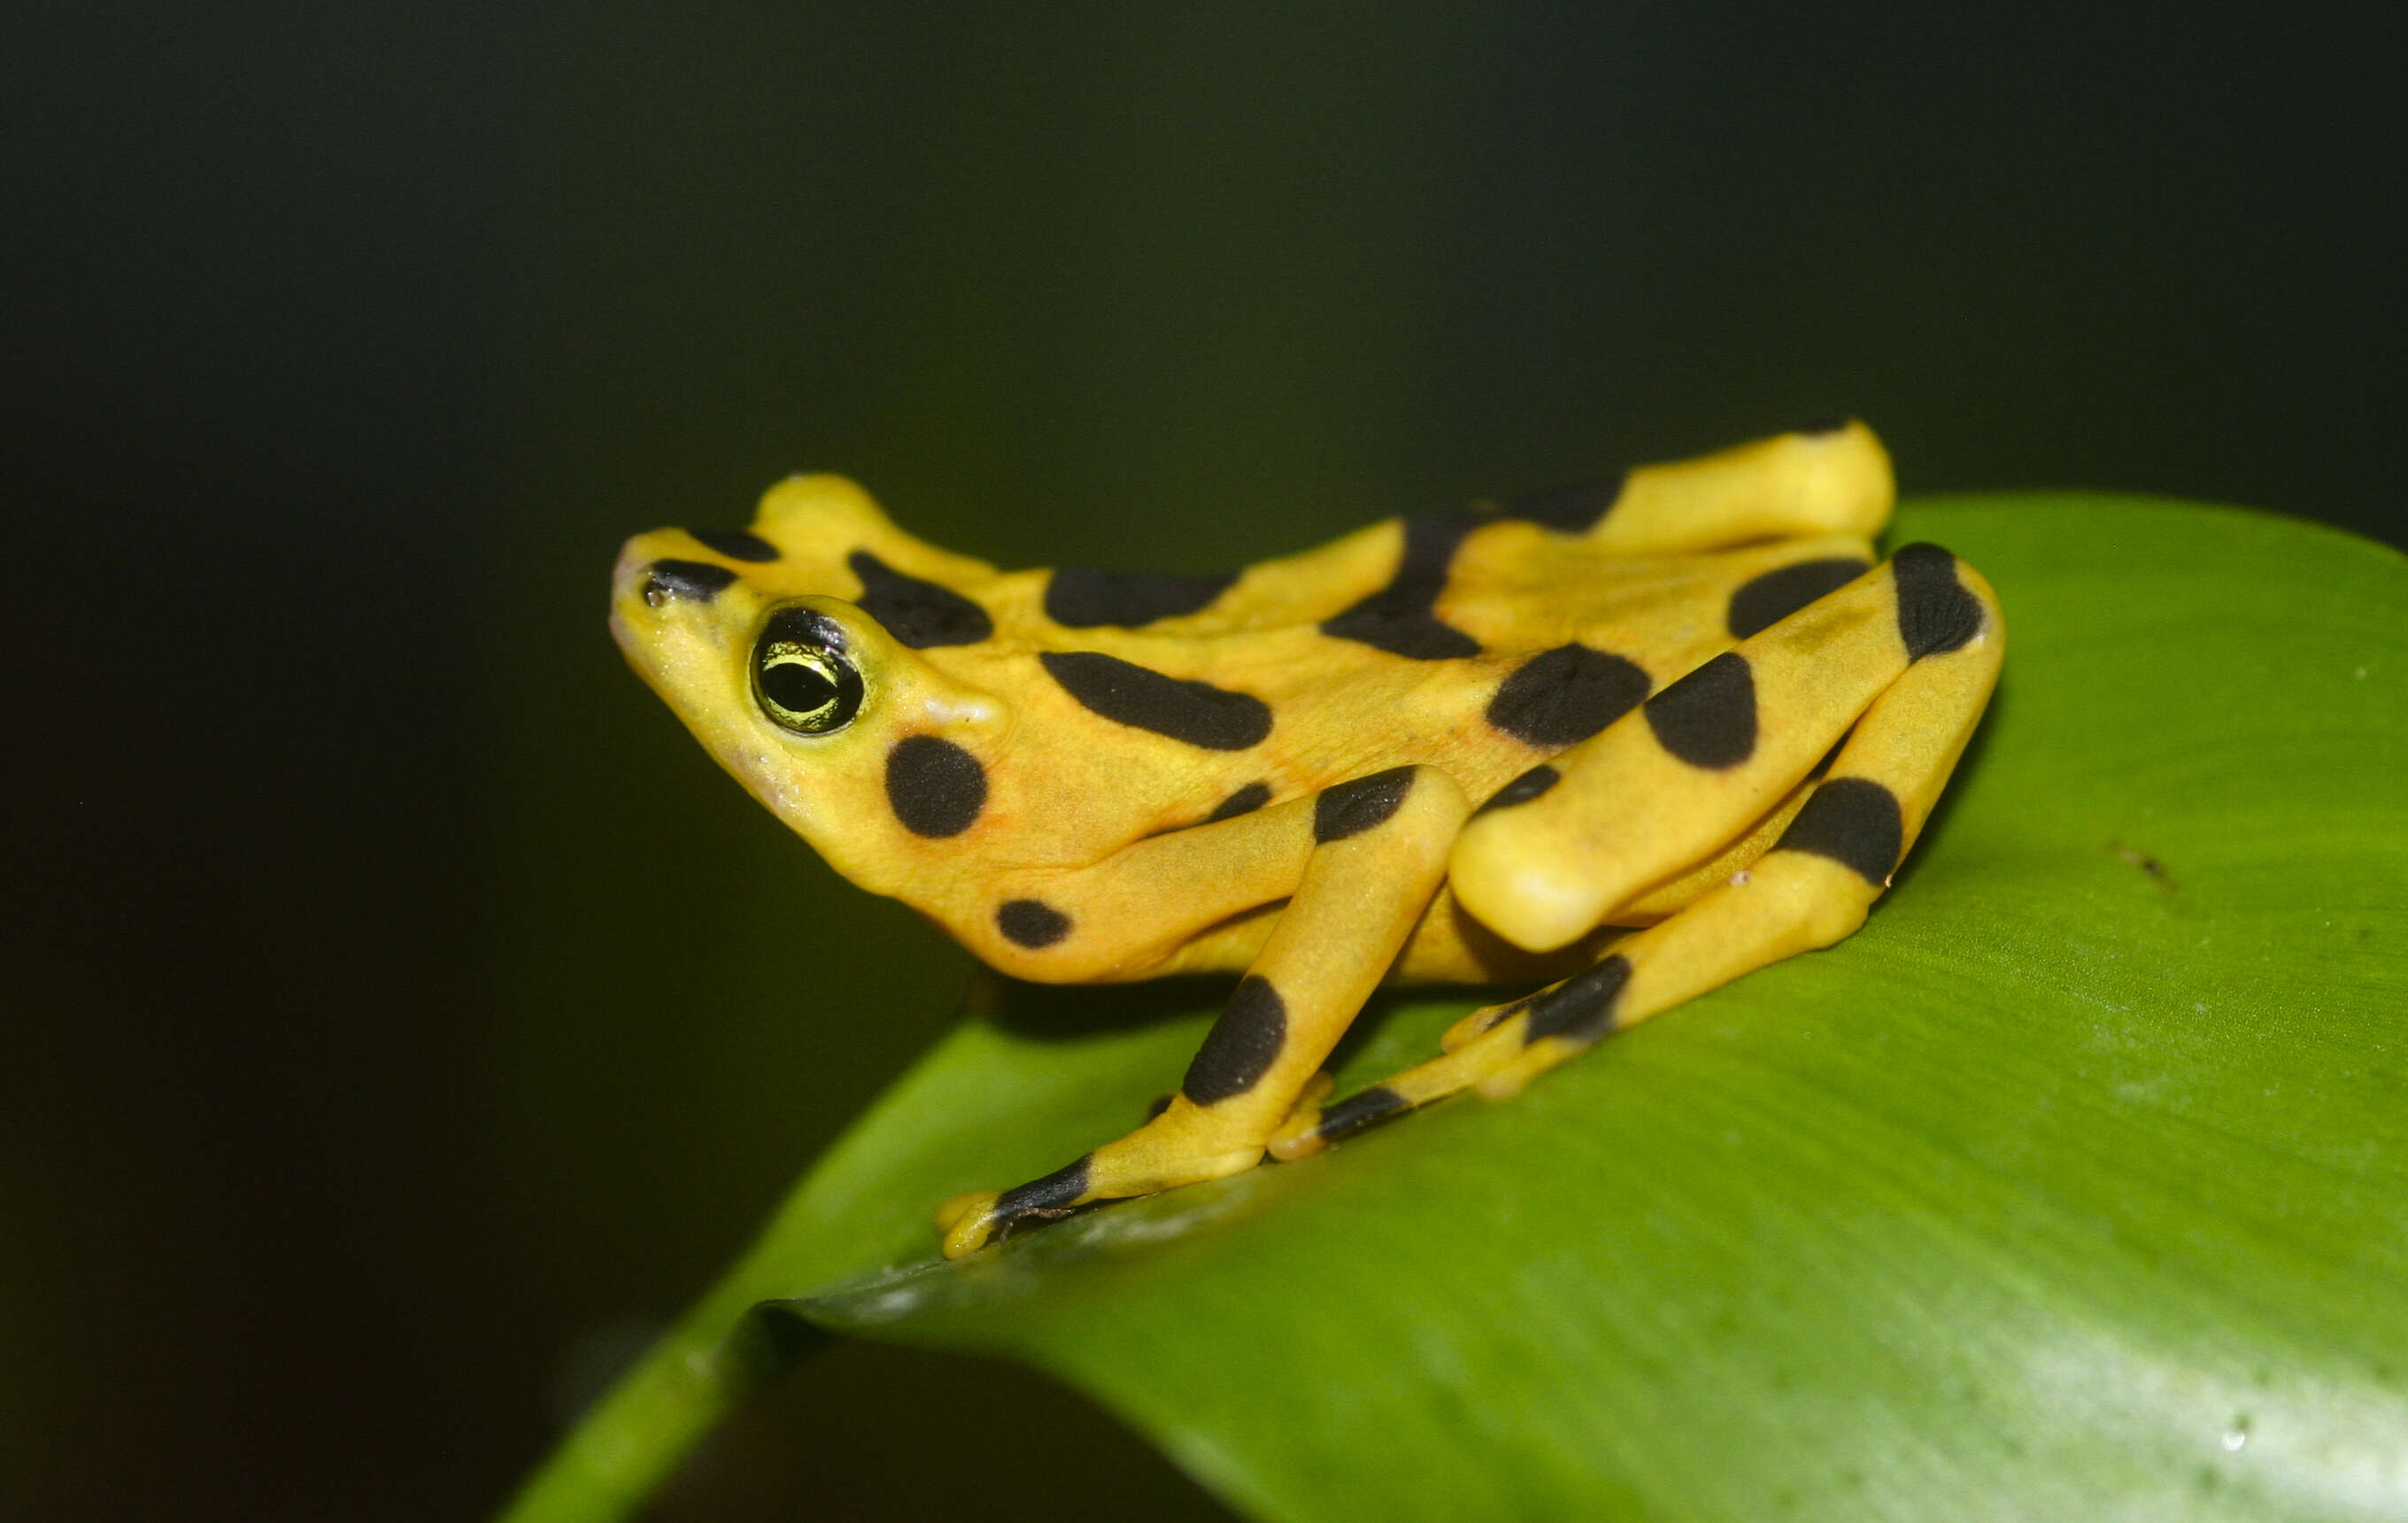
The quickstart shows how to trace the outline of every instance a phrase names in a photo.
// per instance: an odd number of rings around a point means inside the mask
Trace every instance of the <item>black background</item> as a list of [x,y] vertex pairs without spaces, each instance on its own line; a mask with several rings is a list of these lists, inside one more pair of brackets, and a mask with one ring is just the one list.
[[[603,573],[621,536],[665,522],[729,523],[787,469],[847,469],[931,539],[1002,561],[1211,568],[1307,544],[1367,519],[1695,451],[1839,410],[1882,429],[1909,491],[2078,484],[2244,502],[2402,541],[2401,22],[2330,11],[1668,6],[1284,8],[648,7],[14,7],[0,26],[5,293],[6,852],[0,869],[0,1515],[29,1517],[467,1518],[491,1510],[617,1359],[708,1281],[804,1161],[941,1029],[966,965],[901,911],[847,889],[728,785],[620,667],[601,629]],[[807,1367],[697,1463],[661,1507],[675,1518],[1211,1510],[1211,1503],[1095,1410],[1031,1375],[974,1360],[846,1346]]]

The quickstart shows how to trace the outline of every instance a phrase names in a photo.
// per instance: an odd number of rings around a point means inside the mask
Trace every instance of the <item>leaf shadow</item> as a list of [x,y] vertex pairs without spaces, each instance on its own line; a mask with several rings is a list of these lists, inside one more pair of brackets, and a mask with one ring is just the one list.
[[[1129,1032],[1219,1011],[1237,982],[1232,975],[1197,975],[1134,984],[1090,986],[1038,984],[984,973],[971,999],[977,1014],[1013,1035],[1045,1043],[1070,1043],[1107,1035]],[[1449,984],[1383,985],[1372,994],[1326,1060],[1324,1068],[1335,1072],[1381,1036],[1399,1009],[1445,1001],[1478,1002],[1510,997],[1501,991],[1525,991],[1533,984],[1519,980],[1496,985]]]
[[1235,984],[1234,975],[1197,975],[1117,985],[1054,985],[1018,981],[982,971],[970,996],[973,1012],[1013,1035],[1042,1042],[1071,1042],[1103,1035],[1132,1031],[1219,1009]]

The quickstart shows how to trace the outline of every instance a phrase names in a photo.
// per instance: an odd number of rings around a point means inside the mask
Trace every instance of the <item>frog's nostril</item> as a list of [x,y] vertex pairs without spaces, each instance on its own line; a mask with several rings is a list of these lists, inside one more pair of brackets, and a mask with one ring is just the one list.
[[640,596],[650,607],[659,608],[675,599],[707,603],[738,580],[734,570],[709,563],[666,558],[652,562],[646,569]]

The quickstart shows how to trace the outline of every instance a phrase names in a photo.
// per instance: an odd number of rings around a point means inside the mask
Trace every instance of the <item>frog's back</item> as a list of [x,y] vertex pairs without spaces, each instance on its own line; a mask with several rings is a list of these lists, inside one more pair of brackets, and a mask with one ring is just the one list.
[[[758,527],[807,590],[852,598],[962,680],[1045,699],[1014,734],[1014,745],[1058,755],[1052,776],[1076,775],[1096,757],[1166,748],[1184,764],[1131,806],[1140,831],[1199,818],[1241,791],[1273,800],[1409,761],[1443,767],[1480,798],[1541,758],[1589,735],[1677,676],[1866,568],[1891,499],[1888,465],[1868,430],[1855,426],[1770,438],[1713,458],[1760,480],[1787,468],[1792,534],[1769,535],[1759,521],[1733,515],[1724,549],[1673,552],[1663,545],[1699,538],[1698,510],[1729,512],[1694,462],[1659,480],[1646,471],[1461,510],[1383,521],[1315,549],[1213,577],[1057,568],[1008,572],[927,546],[883,521],[829,506],[853,494],[805,477],[770,495]],[[1232,694],[1268,710],[1268,730],[1252,743],[1251,706],[1212,700]]]
[[[803,596],[847,600],[959,692],[991,696],[1008,718],[982,749],[991,823],[1012,821],[1011,856],[1027,864],[1091,862],[1136,839],[1268,804],[1408,762],[1441,768],[1475,799],[1590,734],[1722,649],[1864,569],[1891,499],[1888,463],[1870,431],[1853,424],[1776,437],[1701,460],[1455,511],[1385,520],[1309,551],[1211,577],[1054,569],[1010,571],[926,544],[893,524],[850,481],[799,476],[772,488],[749,531],[659,531],[630,542],[622,578],[652,566],[689,567],[706,583],[741,582],[759,608]],[[738,660],[751,634],[736,630],[728,655]],[[746,778],[773,808],[775,785]]]

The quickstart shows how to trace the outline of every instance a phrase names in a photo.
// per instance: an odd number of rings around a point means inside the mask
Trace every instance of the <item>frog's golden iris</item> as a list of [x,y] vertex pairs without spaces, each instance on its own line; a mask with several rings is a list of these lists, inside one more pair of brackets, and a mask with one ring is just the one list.
[[842,652],[831,622],[807,610],[790,609],[772,613],[758,641],[752,666],[755,694],[764,712],[781,727],[798,734],[822,735],[840,729],[853,719],[863,698],[861,676]]
[[[796,477],[770,490],[749,530],[663,530],[630,540],[616,570],[611,625],[630,662],[738,779],[859,885],[907,899],[998,970],[1039,982],[1119,982],[1210,970],[1246,974],[1172,1100],[1140,1129],[1018,1189],[957,1197],[939,1213],[948,1256],[970,1253],[1022,1222],[1312,1154],[1347,1132],[1470,1087],[1498,1099],[1614,1031],[1779,958],[1831,943],[1856,929],[1923,826],[1988,697],[2004,651],[1999,606],[1979,575],[1937,546],[1910,546],[1876,566],[1871,542],[1892,504],[1888,458],[1863,424],[1840,423],[1470,511],[1384,521],[1321,548],[1213,578],[996,568],[910,537],[840,477]],[[1459,1022],[1431,1061],[1333,1104],[1321,1063],[1383,978],[1544,985]]]

